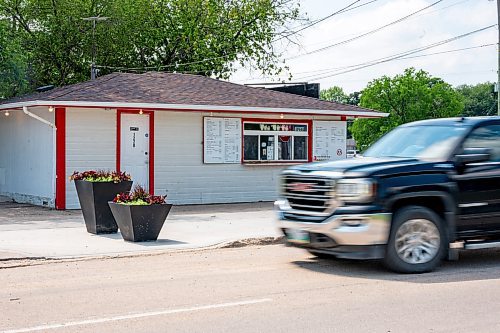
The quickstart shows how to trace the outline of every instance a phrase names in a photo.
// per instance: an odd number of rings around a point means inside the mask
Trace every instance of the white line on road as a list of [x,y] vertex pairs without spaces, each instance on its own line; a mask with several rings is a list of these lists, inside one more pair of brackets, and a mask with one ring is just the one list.
[[249,305],[267,302],[271,302],[273,300],[269,298],[264,298],[262,299],[258,299],[235,302],[223,303],[200,306],[185,308],[173,309],[158,311],[133,314],[112,317],[77,321],[55,324],[50,324],[24,328],[2,331],[0,333],[17,333],[30,332],[53,329],[96,324],[124,320],[157,316],[179,313],[186,312],[190,312],[213,309]]

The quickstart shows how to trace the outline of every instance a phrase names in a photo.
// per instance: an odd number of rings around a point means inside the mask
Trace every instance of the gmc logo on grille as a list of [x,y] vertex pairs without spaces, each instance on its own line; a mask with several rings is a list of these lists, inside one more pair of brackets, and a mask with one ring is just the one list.
[[290,190],[296,192],[311,192],[315,191],[314,188],[314,184],[308,183],[293,183],[289,185]]

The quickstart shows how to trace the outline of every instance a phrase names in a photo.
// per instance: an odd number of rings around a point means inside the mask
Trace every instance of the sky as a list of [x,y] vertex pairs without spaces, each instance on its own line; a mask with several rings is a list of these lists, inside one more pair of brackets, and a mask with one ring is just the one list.
[[[484,0],[444,0],[400,22],[350,42],[345,41],[376,29],[438,2],[438,0],[374,0],[361,0],[351,7],[369,3],[364,6],[336,15],[294,35],[298,46],[280,41],[276,42],[277,49],[282,50],[281,59],[284,59],[293,77],[291,82],[301,82],[320,83],[321,90],[334,86],[341,86],[346,93],[362,90],[371,81],[384,75],[392,77],[403,72],[405,68],[412,67],[425,70],[433,76],[439,77],[454,86],[465,84],[475,84],[488,81],[496,83],[498,63],[498,34],[496,1]],[[325,17],[351,4],[355,0],[300,0],[300,12],[312,21]],[[241,68],[231,77],[230,81],[242,84],[283,81],[288,79],[288,73],[273,77],[264,77],[261,73]],[[355,66],[362,64],[368,65],[378,60],[421,48],[491,26],[495,26],[438,46],[407,55],[411,59],[398,59],[359,69]],[[345,42],[321,51],[317,50],[340,42]]]

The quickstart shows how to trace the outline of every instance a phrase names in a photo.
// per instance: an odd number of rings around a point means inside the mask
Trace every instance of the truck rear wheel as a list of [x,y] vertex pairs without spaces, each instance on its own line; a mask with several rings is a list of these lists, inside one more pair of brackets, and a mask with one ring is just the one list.
[[430,209],[419,206],[407,206],[396,212],[392,225],[391,232],[384,261],[388,268],[397,272],[406,273],[418,273],[429,272],[436,268],[444,256],[446,245],[446,235],[442,221],[438,215]]

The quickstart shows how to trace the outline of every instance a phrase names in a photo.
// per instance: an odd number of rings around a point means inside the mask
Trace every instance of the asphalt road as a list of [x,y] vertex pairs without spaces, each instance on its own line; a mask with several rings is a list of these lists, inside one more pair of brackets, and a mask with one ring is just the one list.
[[0,269],[0,332],[268,332],[500,332],[500,250],[462,253],[460,261],[444,263],[437,272],[419,275],[400,275],[387,272],[379,262],[362,262],[318,260],[301,250],[275,245],[187,252],[129,258],[101,259],[70,262],[54,262],[24,267]]

